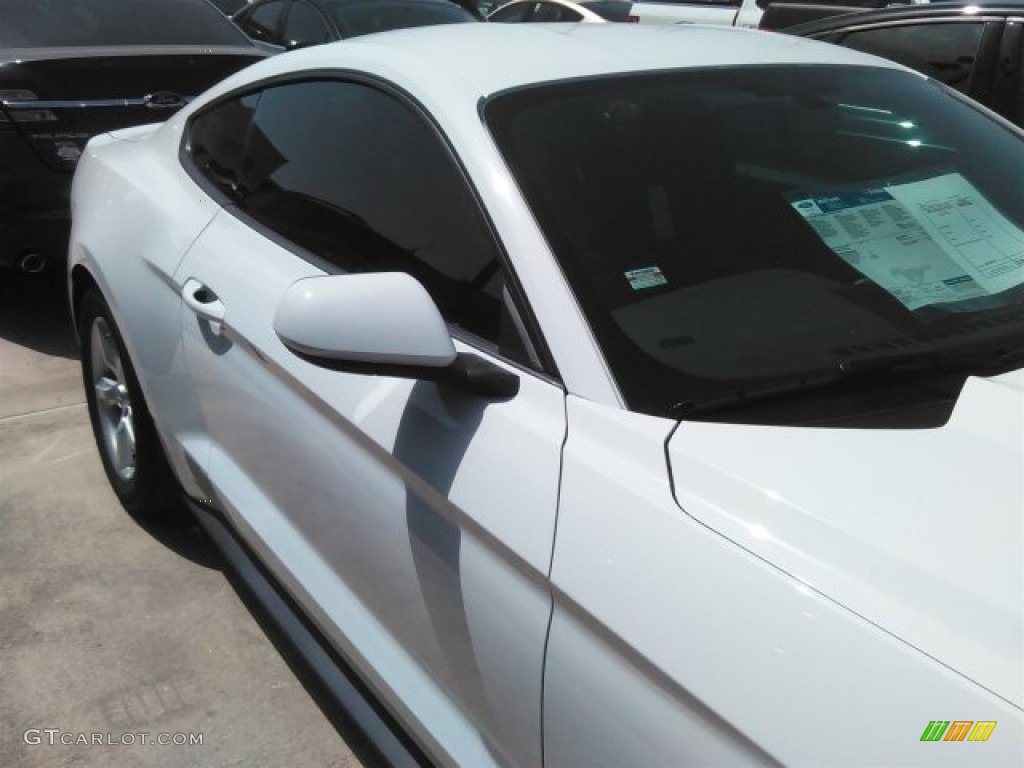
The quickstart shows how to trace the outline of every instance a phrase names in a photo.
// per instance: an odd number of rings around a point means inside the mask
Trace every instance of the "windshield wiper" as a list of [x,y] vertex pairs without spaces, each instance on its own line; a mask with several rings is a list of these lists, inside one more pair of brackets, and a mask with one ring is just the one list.
[[1015,332],[988,344],[979,345],[975,342],[953,345],[931,345],[922,349],[898,349],[842,358],[837,363],[837,371],[848,376],[858,376],[878,372],[917,372],[925,370],[948,371],[971,368],[983,373],[1003,368],[1024,357],[1024,333]]
[[[1007,331],[1001,326],[998,333],[989,333],[982,343],[976,334],[970,341],[952,345],[933,342],[915,347],[909,345],[856,356],[838,356],[833,366],[803,373],[761,386],[730,390],[718,396],[683,401],[672,405],[673,414],[682,419],[723,409],[728,409],[815,390],[872,380],[876,384],[888,379],[927,374],[995,375],[1013,369],[1024,362],[1024,330]],[[895,345],[903,340],[893,340]]]

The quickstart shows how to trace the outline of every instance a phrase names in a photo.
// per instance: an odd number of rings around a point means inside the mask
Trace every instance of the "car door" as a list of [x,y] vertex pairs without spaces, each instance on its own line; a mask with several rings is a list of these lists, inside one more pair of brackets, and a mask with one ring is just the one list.
[[971,16],[967,17],[888,22],[850,29],[837,33],[830,39],[840,45],[893,60],[922,72],[986,105],[991,104],[996,58],[1003,30],[1002,20]]
[[[190,249],[175,278],[185,287],[182,326],[186,355],[206,426],[210,495],[315,621],[399,713],[445,741],[426,744],[460,765],[540,764],[541,672],[551,597],[547,587],[565,423],[564,392],[540,365],[498,243],[458,163],[433,124],[414,105],[385,87],[338,79],[289,83],[216,103],[190,122],[187,154],[191,171],[209,193],[228,204]],[[492,399],[425,381],[327,370],[289,352],[274,333],[273,318],[282,294],[298,280],[335,272],[409,271],[426,286],[454,333],[456,348],[518,377],[517,395]],[[248,128],[230,118],[249,113]]]

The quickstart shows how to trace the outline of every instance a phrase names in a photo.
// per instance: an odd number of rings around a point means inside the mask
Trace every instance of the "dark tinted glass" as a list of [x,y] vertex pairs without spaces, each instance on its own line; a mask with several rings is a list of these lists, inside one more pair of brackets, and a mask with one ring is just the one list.
[[493,12],[489,17],[489,21],[494,22],[522,22],[527,14],[533,7],[533,3],[514,3],[505,6]]
[[638,4],[642,5],[647,4],[655,5],[660,4],[683,5],[706,6],[738,6],[742,4],[743,0],[638,0]]
[[887,58],[918,70],[937,80],[964,92],[968,90],[973,65],[984,29],[984,22],[929,23],[895,26],[851,32],[839,41],[840,45]]
[[386,30],[443,24],[477,21],[469,12],[451,2],[418,2],[414,0],[335,0],[325,4],[343,39]]
[[259,100],[258,93],[241,98],[231,100],[202,113],[192,121],[189,136],[190,155],[195,168],[224,194],[236,200],[240,196],[239,183],[243,175],[244,154],[251,121]]
[[[865,67],[764,66],[631,76],[535,87],[497,97],[485,107],[485,118],[575,291],[628,401],[634,409],[680,417],[776,394],[824,387],[900,353],[927,352],[949,364],[949,347],[979,352],[1000,343],[983,365],[1011,364],[1024,345],[1024,139],[939,87],[910,73]],[[877,381],[856,378],[858,397]],[[862,401],[858,406],[880,412],[883,403]]]
[[490,340],[498,340],[502,285],[499,253],[474,198],[445,144],[423,118],[394,98],[375,89],[356,84],[321,81],[276,87],[263,92],[254,120],[237,195],[241,207],[259,221],[345,271],[407,271],[421,281],[434,298],[447,320]]
[[585,0],[581,5],[588,10],[595,13],[608,21],[623,22],[629,22],[632,3],[619,0]]
[[296,1],[292,4],[287,17],[283,36],[286,44],[294,46],[301,45],[312,45],[330,41],[331,36],[326,22],[320,13],[308,3]]
[[205,0],[46,0],[5,0],[0,9],[0,47],[102,46],[131,45],[249,45],[248,41],[228,19]]
[[582,19],[581,15],[574,11],[554,3],[540,2],[535,6],[530,21],[537,22],[573,22]]
[[278,31],[280,18],[285,6],[285,0],[271,0],[273,1],[258,5],[247,12],[243,12],[239,19],[239,25],[245,33],[255,40],[280,45],[285,44]]

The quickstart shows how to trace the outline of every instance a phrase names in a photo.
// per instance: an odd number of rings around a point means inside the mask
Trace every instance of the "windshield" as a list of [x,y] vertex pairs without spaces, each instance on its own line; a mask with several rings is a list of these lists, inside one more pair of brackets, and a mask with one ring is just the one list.
[[217,45],[251,46],[246,37],[206,0],[45,0],[0,0],[0,48],[64,47],[68,46]]
[[[989,118],[941,86],[911,73],[880,68],[802,65],[698,70],[610,77],[540,86],[499,95],[486,105],[484,117],[572,286],[631,409],[677,418],[747,408],[768,396],[805,394],[856,379],[858,393],[892,391],[898,373],[959,370],[959,384],[945,396],[953,399],[966,373],[1009,369],[1022,345],[1024,286],[1024,141],[1021,134]],[[877,409],[879,403],[860,397],[855,405],[835,400],[835,408]]]

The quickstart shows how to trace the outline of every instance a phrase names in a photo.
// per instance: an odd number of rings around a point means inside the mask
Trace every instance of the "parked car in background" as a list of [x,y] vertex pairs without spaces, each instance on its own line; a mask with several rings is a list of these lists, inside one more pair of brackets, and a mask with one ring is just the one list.
[[1024,441],[1024,133],[900,64],[800,38],[705,27],[653,28],[624,24],[530,25],[475,24],[393,31],[271,58],[219,84],[165,124],[94,138],[76,172],[69,294],[81,344],[87,402],[104,468],[118,499],[135,514],[162,515],[183,493],[199,518],[232,552],[264,565],[239,571],[269,575],[322,639],[430,764],[467,766],[912,765],[1020,766],[1024,760]]
[[340,40],[392,29],[480,21],[479,16],[450,0],[258,0],[248,5],[231,18],[255,42],[273,51],[279,51]]
[[266,56],[205,0],[0,0],[0,268],[19,267],[26,272],[39,272],[51,261],[64,264],[68,235],[71,174],[88,139],[97,133],[165,119],[220,79]]
[[567,0],[514,0],[489,13],[487,20],[493,22],[573,22],[600,23],[608,21],[627,22],[636,20],[630,18],[631,3],[617,0],[583,0],[579,2],[571,2]]
[[881,56],[914,68],[976,100],[1019,126],[1024,127],[1024,3],[1011,0],[1000,2],[978,0],[974,2],[939,3],[843,15],[785,29],[786,33],[826,41],[845,47]]
[[695,23],[745,27],[757,27],[766,0],[681,0],[677,2],[673,0],[658,1],[638,0],[632,3],[631,14],[642,24],[691,24]]
[[629,14],[642,24],[690,24],[695,23],[755,28],[775,29],[832,15],[870,8],[879,8],[894,4],[905,4],[916,0],[635,0]]

